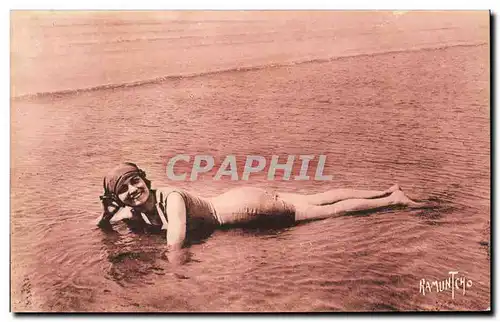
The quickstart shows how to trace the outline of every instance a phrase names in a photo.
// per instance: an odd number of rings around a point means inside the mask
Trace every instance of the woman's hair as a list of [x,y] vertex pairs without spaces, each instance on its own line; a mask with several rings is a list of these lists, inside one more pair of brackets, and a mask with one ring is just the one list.
[[112,169],[108,173],[103,180],[103,185],[104,193],[100,197],[101,201],[107,198],[110,198],[115,201],[121,206],[124,206],[118,197],[117,190],[122,182],[126,179],[133,175],[137,175],[143,179],[149,189],[151,189],[151,182],[146,178],[146,174],[144,170],[140,169],[135,163],[129,162],[124,162]]

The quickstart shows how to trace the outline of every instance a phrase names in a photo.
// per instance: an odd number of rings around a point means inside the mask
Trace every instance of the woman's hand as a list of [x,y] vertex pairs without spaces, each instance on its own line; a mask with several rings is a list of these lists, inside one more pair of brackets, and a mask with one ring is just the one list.
[[175,266],[183,265],[184,264],[190,261],[190,254],[187,248],[183,248],[168,246],[166,251],[163,253],[164,258],[168,260],[168,262]]
[[101,198],[102,202],[103,209],[103,213],[98,219],[97,226],[101,227],[102,228],[107,228],[109,227],[111,218],[119,211],[121,207],[119,206],[117,202],[112,199],[112,198],[106,196]]
[[105,214],[114,215],[120,208],[120,207],[116,201],[109,197],[103,197],[102,200],[103,209]]

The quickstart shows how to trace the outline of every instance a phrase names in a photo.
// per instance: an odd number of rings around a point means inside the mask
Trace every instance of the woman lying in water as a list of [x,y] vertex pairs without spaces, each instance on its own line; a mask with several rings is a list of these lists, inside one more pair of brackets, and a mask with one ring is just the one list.
[[[232,189],[218,196],[211,198],[200,197],[179,189],[169,188],[151,189],[151,183],[146,177],[146,173],[132,163],[123,163],[111,170],[104,178],[104,194],[101,198],[104,209],[103,215],[98,219],[98,226],[102,228],[110,227],[111,223],[122,220],[134,231],[166,231],[166,238],[169,249],[180,249],[184,244],[189,232],[201,229],[213,229],[222,226],[264,225],[274,222],[290,223],[339,216],[355,212],[371,210],[391,206],[417,206],[418,204],[411,200],[395,185],[384,191],[341,189],[331,190],[321,193],[309,195],[275,192],[253,187],[244,187]],[[127,207],[130,211],[120,215],[117,211]]]

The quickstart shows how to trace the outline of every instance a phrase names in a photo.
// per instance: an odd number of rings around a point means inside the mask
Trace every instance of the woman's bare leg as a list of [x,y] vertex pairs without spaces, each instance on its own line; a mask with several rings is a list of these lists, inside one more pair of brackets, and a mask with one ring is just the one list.
[[387,197],[372,199],[351,199],[343,200],[333,204],[320,206],[303,203],[294,203],[296,211],[295,216],[296,221],[319,219],[341,216],[352,212],[356,212],[368,210],[373,210],[385,207],[397,205],[410,206],[419,206],[419,204],[411,200],[401,191],[397,190]]
[[354,199],[366,199],[381,198],[389,195],[395,191],[400,190],[400,186],[396,184],[384,191],[370,190],[344,189],[335,189],[329,190],[325,192],[309,195],[303,195],[288,193],[279,193],[279,196],[287,200],[293,200],[307,203],[313,205],[326,205],[335,203],[343,200]]

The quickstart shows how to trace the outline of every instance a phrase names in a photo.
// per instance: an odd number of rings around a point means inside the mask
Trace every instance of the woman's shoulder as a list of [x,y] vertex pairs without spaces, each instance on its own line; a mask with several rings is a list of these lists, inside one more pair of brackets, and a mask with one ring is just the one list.
[[165,186],[161,187],[155,188],[157,194],[158,193],[167,194],[175,191],[180,192],[185,192],[185,190],[181,188],[172,186]]
[[165,187],[160,187],[155,189],[156,195],[158,200],[160,200],[165,201],[169,194],[173,192],[177,192],[184,196],[186,193],[187,192],[183,189],[177,187],[167,186],[163,186]]

